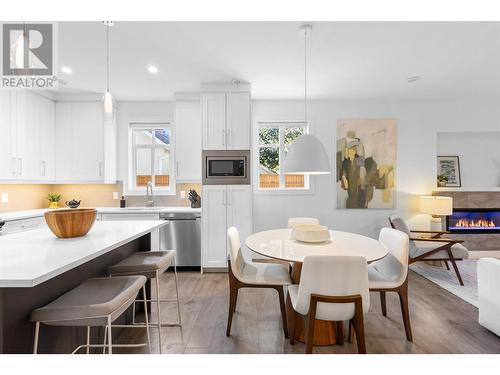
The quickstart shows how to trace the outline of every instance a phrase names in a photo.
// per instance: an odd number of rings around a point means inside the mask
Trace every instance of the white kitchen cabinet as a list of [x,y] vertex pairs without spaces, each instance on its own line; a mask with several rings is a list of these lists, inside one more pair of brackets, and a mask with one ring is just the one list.
[[232,226],[238,227],[242,241],[251,234],[252,228],[252,190],[250,185],[203,185],[202,202],[203,206],[202,213],[202,243],[203,269],[218,268],[223,268],[227,267],[227,253],[228,249],[227,238],[227,229]]
[[0,180],[7,180],[15,178],[14,169],[14,162],[11,155],[11,108],[10,91],[0,91]]
[[56,147],[55,130],[55,104],[53,101],[46,98],[40,98],[38,105],[38,116],[40,127],[40,159],[39,163],[40,173],[40,179],[43,181],[55,181],[55,151]]
[[201,135],[200,112],[200,101],[176,101],[175,128],[175,146],[176,168],[176,182],[200,182],[202,177],[201,166],[202,162],[201,157]]
[[226,149],[226,94],[222,93],[209,93],[207,94],[202,94],[202,120],[203,142],[203,150],[209,150]]
[[40,182],[53,179],[55,149],[54,144],[55,133],[54,120],[54,102],[37,94],[26,91],[7,91],[1,93],[0,101],[1,113],[0,127],[2,138],[0,142],[1,146],[0,155],[0,179],[21,181]]
[[240,92],[242,93],[230,93],[226,94],[227,100],[227,149],[239,150],[244,149],[250,149],[250,137],[251,133],[250,114],[250,93]]
[[[160,220],[159,214],[132,213],[131,213],[103,213],[99,215],[99,220],[106,221],[155,221]],[[151,250],[156,251],[160,250],[160,237],[159,228],[151,232]]]
[[202,123],[203,145],[203,150],[231,150],[250,149],[250,93],[244,92],[239,92],[233,93],[204,93],[201,95],[202,111]]
[[57,102],[56,107],[56,131],[57,135],[56,164],[56,182],[109,182],[116,177],[116,124],[113,120],[105,119],[101,102]]

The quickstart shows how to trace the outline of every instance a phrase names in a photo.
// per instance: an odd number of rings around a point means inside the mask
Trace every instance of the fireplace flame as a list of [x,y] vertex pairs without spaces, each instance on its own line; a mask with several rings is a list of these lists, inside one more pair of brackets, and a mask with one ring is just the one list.
[[481,218],[475,220],[463,219],[463,218],[458,220],[455,226],[457,227],[466,228],[484,228],[495,227],[495,222],[494,224],[493,220],[489,220]]

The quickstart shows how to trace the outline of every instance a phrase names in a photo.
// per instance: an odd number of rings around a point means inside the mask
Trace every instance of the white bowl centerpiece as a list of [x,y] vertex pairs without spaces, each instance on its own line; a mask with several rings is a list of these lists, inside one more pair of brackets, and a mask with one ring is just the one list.
[[303,242],[312,243],[317,243],[324,242],[330,239],[330,233],[327,227],[322,225],[310,224],[299,224],[301,225],[296,225],[292,228],[291,235],[292,239]]

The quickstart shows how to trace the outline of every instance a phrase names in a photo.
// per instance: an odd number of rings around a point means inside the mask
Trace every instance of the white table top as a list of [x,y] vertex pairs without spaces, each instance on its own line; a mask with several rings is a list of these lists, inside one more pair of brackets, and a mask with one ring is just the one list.
[[21,232],[0,237],[0,288],[7,287],[32,287],[50,279],[115,249],[164,225],[168,225],[168,221],[96,221],[89,233],[82,237],[66,239],[60,239],[54,236],[48,227]]
[[245,242],[248,248],[257,253],[268,257],[291,262],[303,262],[304,257],[308,255],[336,255],[359,256],[365,257],[368,263],[378,260],[386,256],[389,252],[386,246],[378,241],[368,237],[357,234],[346,232],[330,230],[331,240],[320,243],[306,243],[293,240],[290,235],[291,229],[277,229],[260,232],[250,235]]

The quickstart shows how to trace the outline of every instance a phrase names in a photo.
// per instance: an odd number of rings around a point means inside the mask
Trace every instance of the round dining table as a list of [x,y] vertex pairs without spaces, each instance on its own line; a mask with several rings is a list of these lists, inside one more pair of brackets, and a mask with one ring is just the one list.
[[[247,237],[245,242],[247,247],[254,252],[269,258],[292,263],[291,278],[294,284],[299,284],[303,259],[309,255],[356,256],[363,256],[369,264],[384,257],[390,252],[385,245],[374,239],[361,235],[347,232],[330,230],[330,239],[324,242],[316,243],[307,243],[291,239],[291,229],[276,229],[255,233]],[[336,340],[335,323],[326,321],[316,320],[314,341],[314,345],[331,345],[342,341],[341,336]],[[298,319],[297,326],[298,340],[304,342],[302,320]],[[343,334],[339,331],[338,336]]]

